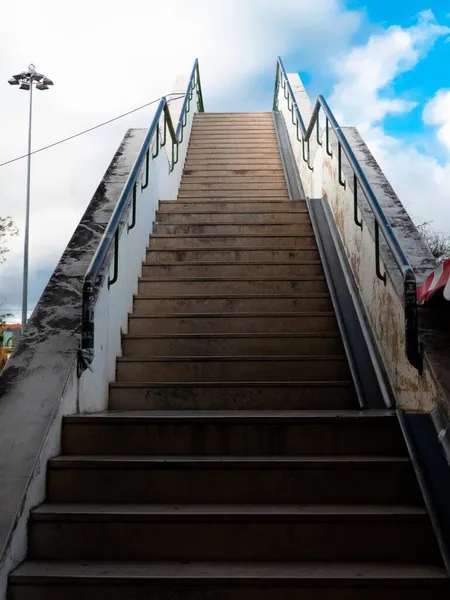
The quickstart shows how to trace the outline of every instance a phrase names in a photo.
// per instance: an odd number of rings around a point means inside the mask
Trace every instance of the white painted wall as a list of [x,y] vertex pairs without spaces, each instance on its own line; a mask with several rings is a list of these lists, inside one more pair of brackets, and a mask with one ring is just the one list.
[[[118,281],[108,289],[107,282],[108,276],[104,277],[95,307],[94,358],[91,369],[84,372],[80,380],[79,404],[81,412],[93,412],[106,410],[108,405],[108,394],[109,384],[115,380],[116,359],[121,353],[121,334],[127,332],[129,314],[132,310],[133,296],[137,292],[138,280],[142,270],[142,263],[145,259],[146,250],[160,200],[177,200],[194,115],[197,110],[197,89],[195,88],[183,137],[183,143],[179,145],[179,158],[173,170],[169,171],[172,157],[172,141],[167,133],[167,142],[156,158],[150,160],[149,186],[145,189],[138,185],[136,227],[127,232],[127,223],[122,227],[119,244],[119,272]],[[183,103],[182,98],[171,103],[170,110],[175,130]],[[185,93],[189,82],[188,77],[178,77],[173,91]],[[141,173],[141,181],[145,180],[145,168]],[[131,223],[131,210],[127,221]],[[113,276],[113,263],[109,270]]]

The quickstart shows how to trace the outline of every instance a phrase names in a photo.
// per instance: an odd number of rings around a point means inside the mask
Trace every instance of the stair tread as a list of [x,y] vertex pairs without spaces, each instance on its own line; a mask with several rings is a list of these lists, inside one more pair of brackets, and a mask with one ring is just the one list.
[[[281,281],[295,282],[310,281],[325,281],[325,277],[318,275],[305,275],[303,276],[278,276],[266,277],[262,276],[254,277],[240,277],[236,276],[220,277],[183,277],[171,278],[170,281],[174,282],[187,281],[204,281],[208,282],[215,281],[243,281],[247,282],[256,281],[274,281],[272,282]],[[147,282],[166,282],[169,280],[153,277],[140,277],[138,281]]]
[[385,520],[389,518],[393,520],[401,519],[405,520],[422,519],[428,515],[425,508],[402,505],[253,505],[226,504],[224,505],[192,504],[163,505],[149,504],[144,505],[67,503],[57,504],[46,503],[33,510],[32,517],[34,521],[47,520],[73,520],[77,518],[96,520],[100,519],[104,520],[122,518],[129,520],[159,520],[165,518],[172,521],[196,518],[202,520],[238,518],[248,521],[265,519],[270,520],[313,520],[335,519],[350,520]]
[[176,340],[181,339],[225,339],[229,338],[234,339],[245,339],[249,338],[254,339],[267,338],[276,339],[280,338],[285,339],[297,338],[301,339],[310,338],[340,338],[340,333],[336,331],[325,331],[323,332],[284,333],[214,333],[174,334],[169,333],[165,334],[157,333],[127,333],[122,336],[127,339],[172,339]]
[[176,421],[195,422],[199,421],[216,422],[227,422],[258,421],[263,422],[268,420],[276,422],[289,422],[296,421],[300,422],[325,421],[358,421],[370,419],[374,422],[381,420],[391,419],[395,418],[395,411],[385,410],[348,410],[211,410],[135,411],[113,411],[97,413],[91,413],[67,416],[63,419],[67,423],[85,423],[91,421],[96,423],[100,422],[105,423],[116,422],[133,423],[160,421],[166,421],[171,422]]
[[116,388],[131,388],[154,387],[166,388],[169,387],[186,388],[195,387],[242,387],[246,388],[253,387],[278,388],[287,387],[349,387],[353,389],[353,382],[349,380],[343,380],[331,381],[333,380],[319,381],[281,381],[277,382],[273,381],[219,381],[213,382],[209,381],[179,382],[151,382],[145,381],[119,382],[115,381],[110,383],[110,386]]
[[233,318],[246,317],[250,318],[273,317],[326,317],[335,316],[334,311],[321,311],[287,312],[281,312],[266,311],[262,312],[234,312],[228,313],[224,312],[216,313],[164,313],[144,315],[131,313],[130,318],[140,319],[145,318],[153,318],[157,319],[166,318]]
[[173,294],[166,294],[162,295],[154,294],[134,294],[134,300],[166,300],[209,299],[270,299],[274,298],[279,299],[300,299],[311,298],[315,299],[324,298],[329,298],[330,294],[326,292],[310,293],[286,294],[279,294],[275,293],[271,294],[213,294],[185,294],[181,295]]
[[289,563],[281,562],[133,562],[62,561],[27,561],[10,575],[10,583],[30,583],[61,580],[78,582],[92,579],[97,582],[104,580],[154,579],[181,580],[195,579],[206,583],[210,580],[245,580],[258,584],[262,580],[307,580],[320,582],[324,580],[330,583],[334,580],[353,581],[375,580],[380,581],[400,581],[405,580],[438,582],[444,585],[448,581],[445,569],[441,567],[417,564],[347,562],[343,563],[331,562],[293,562]]
[[248,260],[236,263],[236,261],[226,261],[222,262],[218,261],[183,261],[179,263],[167,262],[162,262],[144,261],[143,266],[172,266],[181,264],[187,266],[232,266],[237,264],[240,266],[267,266],[265,265],[274,266],[280,266],[287,265],[291,266],[300,265],[320,265],[323,263],[319,260],[309,259],[302,259],[304,260],[299,260],[287,262],[269,261],[248,261]]
[[410,464],[409,457],[394,456],[354,455],[286,456],[232,456],[226,455],[222,456],[188,455],[176,456],[170,455],[166,456],[160,455],[156,456],[136,455],[61,455],[49,460],[52,467],[81,466],[98,466],[137,464],[159,466],[173,466],[186,465],[196,467],[206,467],[211,465],[217,468],[229,466],[259,467],[282,466],[299,466],[303,467],[319,465],[337,467],[350,464],[365,467],[372,465],[383,465]]
[[146,355],[138,356],[117,357],[117,362],[213,362],[217,361],[228,362],[261,362],[310,361],[324,362],[335,361],[347,361],[346,354],[329,355],[242,355],[211,355],[203,356],[199,355],[179,356],[150,356]]

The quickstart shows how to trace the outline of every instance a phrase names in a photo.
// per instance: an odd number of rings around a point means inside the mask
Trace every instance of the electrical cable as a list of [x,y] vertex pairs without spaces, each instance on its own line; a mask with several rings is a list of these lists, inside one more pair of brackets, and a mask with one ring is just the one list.
[[[92,131],[111,123],[160,101],[163,98],[161,97],[152,101],[106,121],[68,137],[28,153],[10,160],[0,163],[0,167],[13,163],[56,146],[81,136]],[[175,100],[182,98],[184,94],[171,93],[164,96],[178,96],[175,98],[168,99],[168,103]]]

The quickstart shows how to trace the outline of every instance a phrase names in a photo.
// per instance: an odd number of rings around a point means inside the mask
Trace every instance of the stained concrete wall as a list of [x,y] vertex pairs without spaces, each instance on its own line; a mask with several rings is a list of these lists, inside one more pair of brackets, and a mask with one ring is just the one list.
[[83,278],[118,199],[123,186],[121,179],[129,174],[145,135],[145,130],[129,130],[126,135],[68,245],[38,303],[0,379],[0,598],[4,597],[7,571],[24,557],[26,546],[26,521],[29,510],[44,500],[46,459],[59,452],[61,415],[77,412],[78,392],[78,380],[76,376],[77,354],[80,340],[81,298]]
[[[129,130],[114,157],[54,272],[31,317],[17,347],[0,378],[0,600],[6,597],[7,573],[25,557],[27,545],[27,522],[30,511],[45,499],[46,461],[60,452],[61,423],[64,415],[106,409],[108,384],[114,377],[115,358],[120,352],[121,331],[127,331],[127,314],[130,310],[157,205],[160,199],[176,199],[197,100],[194,94],[192,108],[184,134],[184,143],[180,150],[180,160],[170,175],[168,158],[172,155],[161,151],[157,160],[151,162],[151,183],[145,191],[139,187],[137,209],[139,219],[135,229],[128,233],[125,221],[121,230],[120,246],[119,281],[108,291],[106,281],[110,269],[109,262],[102,275],[102,284],[95,311],[96,355],[91,371],[86,371],[80,380],[77,375],[77,355],[80,343],[82,285],[85,274],[112,214],[147,133],[145,129]],[[171,108],[173,119],[177,124],[182,102],[178,101]],[[178,78],[174,91],[179,93],[182,83],[186,92],[187,78]]]
[[[338,177],[337,140],[330,127],[330,146],[332,158],[325,151],[325,136],[323,119],[320,124],[319,133],[320,146],[313,132],[310,144],[310,169],[303,159],[294,124],[283,93],[280,88],[279,99],[279,110],[283,113],[306,194],[312,197],[326,196],[332,211],[370,323],[399,407],[414,411],[430,411],[439,406],[449,410],[450,372],[445,359],[450,356],[449,336],[443,329],[443,323],[448,322],[448,316],[438,328],[431,323],[436,320],[430,312],[422,309],[420,314],[421,330],[421,341],[424,346],[424,371],[422,377],[407,361],[405,351],[404,313],[402,299],[403,290],[402,277],[385,242],[381,242],[382,269],[387,275],[386,285],[376,277],[375,266],[374,217],[360,189],[358,195],[358,215],[364,219],[362,231],[354,222],[353,172],[343,152],[342,174],[347,187],[340,186]],[[345,135],[416,274],[419,285],[436,266],[435,261],[408,214],[356,129],[352,128],[342,128]],[[295,74],[288,74],[289,80],[307,129],[311,116],[313,107],[299,76]]]

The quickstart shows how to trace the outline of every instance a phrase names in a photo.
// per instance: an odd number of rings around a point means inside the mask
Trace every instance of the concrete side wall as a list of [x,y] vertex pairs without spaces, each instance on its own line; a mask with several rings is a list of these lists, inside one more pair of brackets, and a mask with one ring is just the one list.
[[[312,171],[301,156],[301,144],[297,141],[291,115],[281,89],[278,107],[285,118],[302,180],[306,193],[314,197],[326,196],[333,214],[356,281],[399,407],[408,410],[430,411],[437,406],[447,405],[446,390],[448,383],[448,371],[431,359],[430,351],[436,346],[429,342],[436,339],[436,334],[431,334],[429,326],[421,331],[427,335],[424,372],[421,377],[406,359],[404,341],[404,316],[402,300],[403,288],[401,275],[385,242],[381,242],[382,269],[387,275],[386,285],[376,277],[375,265],[374,220],[368,204],[360,189],[358,195],[358,218],[363,220],[363,230],[356,226],[354,219],[353,172],[347,160],[343,158],[342,173],[346,188],[339,185],[337,153],[337,141],[330,128],[330,146],[332,158],[325,151],[325,136],[323,120],[319,129],[319,135],[322,145],[318,145],[314,133],[310,145]],[[419,285],[436,265],[435,261],[403,206],[355,128],[342,128],[359,162],[415,271]],[[300,111],[304,110],[304,123],[308,128],[312,105],[298,74],[288,74]]]
[[47,458],[59,452],[59,433],[62,414],[77,412],[78,382],[76,375],[77,353],[80,339],[81,297],[83,277],[100,240],[145,136],[145,130],[131,130],[126,135],[68,245],[38,303],[16,348],[0,378],[0,598],[4,597],[7,572],[24,557],[26,549],[26,523],[29,510],[44,500],[45,488],[45,465]]
[[[139,152],[147,131],[143,129],[128,131],[56,268],[13,354],[0,378],[0,600],[6,597],[7,573],[25,557],[27,545],[27,522],[30,510],[45,499],[46,461],[60,452],[61,423],[64,415],[106,408],[108,384],[114,377],[115,359],[120,352],[121,330],[126,331],[128,311],[132,309],[132,301],[159,199],[176,199],[196,104],[195,94],[178,163],[170,174],[171,142],[167,142],[167,153],[161,149],[158,158],[151,162],[150,185],[146,190],[138,190],[136,227],[128,232],[127,223],[123,223],[120,240],[119,281],[108,291],[106,282],[110,266],[105,269],[95,312],[95,358],[92,371],[87,371],[79,380],[77,376],[77,354],[80,342],[81,324],[81,300],[83,279]],[[177,122],[181,106],[179,100],[173,110],[173,121]]]

